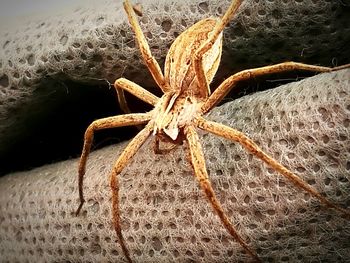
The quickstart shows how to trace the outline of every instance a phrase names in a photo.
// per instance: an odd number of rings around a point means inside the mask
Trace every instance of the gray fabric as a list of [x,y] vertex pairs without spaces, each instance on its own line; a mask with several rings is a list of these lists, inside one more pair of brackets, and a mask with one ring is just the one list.
[[[126,146],[125,142],[93,152],[89,158],[84,189],[87,201],[79,217],[74,216],[74,212],[78,205],[77,182],[77,159],[44,166],[30,171],[11,174],[0,179],[0,246],[1,262],[125,262],[112,225],[110,192],[108,184],[108,175],[116,159]],[[331,200],[344,207],[350,207],[349,135],[350,87],[350,69],[330,73],[326,73],[268,91],[247,96],[214,109],[207,118],[244,131],[267,152],[293,171]],[[318,201],[296,188],[237,144],[217,137],[200,132],[211,180],[220,201],[239,232],[258,253],[264,262],[350,262],[350,223],[338,213],[321,205]],[[142,148],[120,176],[121,190],[121,206],[124,235],[133,259],[137,262],[244,262],[250,259],[243,254],[238,244],[231,239],[214,214],[199,188],[191,168],[187,162],[186,144],[167,155],[154,155],[150,139]]]
[[[139,53],[120,1],[105,0],[101,1],[85,1],[80,8],[54,10],[25,18],[14,17],[0,23],[0,166],[16,141],[25,140],[30,125],[48,122],[46,112],[63,109],[52,103],[61,100],[59,86],[71,97],[78,84],[88,89],[124,76],[153,91],[155,86],[140,58]],[[125,261],[112,226],[110,194],[108,176],[113,164],[125,146],[125,142],[93,152],[89,158],[85,184],[86,203],[80,216],[75,218],[74,212],[78,205],[77,182],[77,159],[54,163],[25,172],[12,173],[0,178],[0,262],[121,262]],[[349,208],[349,182],[350,70],[323,74],[268,91],[247,96],[214,109],[209,118],[245,132],[265,150],[337,204]],[[294,187],[236,144],[200,132],[209,172],[215,190],[225,209],[239,231],[265,262],[350,262],[350,224],[337,213],[321,205],[302,191]],[[124,234],[133,259],[137,262],[243,262],[249,259],[225,231],[202,194],[187,162],[186,145],[166,155],[154,155],[151,140],[146,143],[121,175],[121,206]],[[265,1],[245,0],[238,15],[225,30],[222,62],[215,83],[238,70],[291,60],[326,66],[349,63],[350,21],[348,17],[350,7],[346,1],[310,0],[296,1],[274,0]],[[162,66],[169,46],[177,35],[203,17],[222,15],[230,1],[179,1],[169,4],[164,0],[142,2],[143,16],[138,18],[154,55]]]
[[[14,146],[10,143],[22,136],[27,124],[22,115],[39,115],[51,108],[45,103],[55,99],[56,93],[55,86],[57,82],[63,83],[72,80],[89,85],[110,82],[123,75],[153,90],[154,84],[139,57],[139,52],[120,1],[104,0],[102,1],[84,1],[84,4],[76,8],[64,7],[24,18],[14,17],[1,23],[0,30],[0,134],[1,155],[5,155],[7,149]],[[349,63],[350,23],[348,16],[350,7],[347,1],[279,0],[265,1],[245,0],[238,15],[225,31],[223,58],[217,80],[222,80],[221,76],[231,74],[239,70],[290,60],[327,66],[339,65]],[[143,9],[143,15],[140,19],[141,25],[155,57],[162,65],[169,46],[177,35],[196,21],[204,17],[222,15],[228,6],[230,1],[190,1],[179,1],[173,2],[153,0],[141,2]]]

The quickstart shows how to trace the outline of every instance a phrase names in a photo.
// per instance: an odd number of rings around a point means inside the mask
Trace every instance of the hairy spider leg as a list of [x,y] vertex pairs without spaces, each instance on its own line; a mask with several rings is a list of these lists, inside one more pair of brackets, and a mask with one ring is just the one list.
[[202,108],[202,113],[207,113],[223,99],[235,86],[238,82],[265,75],[269,74],[285,72],[295,70],[300,70],[320,72],[327,72],[334,71],[350,67],[350,64],[348,64],[333,68],[320,66],[311,65],[297,62],[291,62],[285,62],[273,65],[266,66],[257,68],[244,70],[236,73],[225,79],[215,90],[205,102]]
[[76,211],[76,215],[78,215],[85,201],[83,193],[83,182],[86,166],[87,159],[90,152],[93,140],[94,132],[97,130],[127,126],[137,125],[147,123],[151,118],[151,114],[147,113],[139,113],[135,114],[131,114],[121,115],[110,117],[105,118],[97,120],[91,123],[86,130],[84,138],[84,144],[82,152],[80,159],[78,173],[78,177],[79,195],[80,203]]
[[112,191],[112,210],[114,223],[114,227],[116,232],[124,254],[128,261],[130,263],[132,262],[129,251],[127,247],[122,233],[121,224],[119,204],[119,187],[118,176],[138,150],[142,146],[146,140],[150,135],[152,131],[154,126],[153,121],[150,121],[143,130],[140,131],[131,141],[123,151],[117,160],[112,171],[110,175],[110,184]]
[[[136,36],[136,40],[142,55],[143,60],[152,75],[154,80],[164,93],[170,89],[164,78],[164,76],[159,65],[156,60],[151,53],[149,46],[137,20],[135,13],[134,8],[128,0],[126,0],[123,4],[125,10],[130,24]],[[124,113],[129,113],[131,112],[125,97],[124,90],[120,86],[115,84],[114,86],[116,90],[118,102],[120,107]],[[136,85],[138,84],[132,83]]]
[[228,217],[224,211],[213,189],[207,173],[203,152],[198,135],[193,126],[187,126],[185,129],[185,133],[186,139],[188,143],[191,157],[191,163],[193,167],[195,176],[197,177],[200,186],[210,203],[213,209],[217,214],[226,229],[234,238],[244,249],[248,254],[252,256],[256,262],[261,262],[256,254],[248,245],[243,239],[237,232],[231,223]]
[[139,85],[131,81],[124,78],[120,78],[115,81],[114,85],[116,89],[123,90],[127,91],[138,98],[149,104],[155,107],[160,98],[150,92]]
[[222,31],[228,23],[229,23],[233,16],[237,11],[243,0],[233,0],[231,4],[226,12],[222,18],[218,21],[213,30],[210,34],[208,38],[196,51],[194,55],[194,66],[196,74],[197,80],[201,87],[203,87],[201,90],[204,92],[201,96],[207,98],[210,94],[210,89],[209,84],[207,80],[203,65],[203,57],[206,52],[212,47]]
[[149,70],[157,84],[161,89],[165,93],[170,90],[170,88],[165,80],[164,76],[159,65],[156,60],[151,53],[148,43],[141,29],[132,6],[128,0],[126,0],[123,4],[132,28],[135,33],[137,42],[142,55],[144,61]]
[[117,98],[119,106],[123,113],[126,114],[131,113],[131,111],[126,100],[124,90],[119,88],[118,86],[114,85],[117,94]]
[[140,99],[153,106],[155,106],[155,105],[159,99],[158,97],[153,94],[137,84],[131,81],[124,78],[120,78],[115,81],[114,86],[117,93],[117,97],[118,101],[120,107],[124,113],[129,113],[131,112],[126,101],[125,97],[124,90],[127,91]]
[[320,194],[319,192],[310,186],[300,178],[263,151],[261,148],[243,133],[233,128],[214,122],[206,120],[202,117],[198,117],[196,121],[198,127],[206,131],[222,137],[226,139],[240,143],[244,148],[263,161],[268,165],[285,177],[290,181],[297,187],[302,189],[310,194],[317,199],[322,203],[327,206],[332,208],[345,215],[350,220],[350,211],[349,211],[338,206],[333,203]]

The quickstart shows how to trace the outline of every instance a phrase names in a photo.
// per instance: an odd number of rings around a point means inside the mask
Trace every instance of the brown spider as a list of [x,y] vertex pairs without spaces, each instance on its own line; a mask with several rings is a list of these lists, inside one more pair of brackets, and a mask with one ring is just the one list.
[[236,12],[241,4],[242,0],[233,0],[229,8],[221,19],[209,18],[201,20],[179,35],[172,44],[166,57],[164,76],[159,65],[151,53],[150,49],[138,23],[132,5],[126,0],[124,6],[130,23],[134,31],[144,61],[157,84],[163,92],[163,96],[159,98],[135,83],[123,78],[117,79],[114,84],[122,107],[128,111],[123,92],[124,89],[155,108],[147,113],[127,114],[99,119],[90,124],[85,133],[84,144],[79,166],[79,190],[80,204],[76,212],[77,216],[85,201],[83,195],[83,179],[87,158],[92,144],[94,131],[109,128],[125,126],[146,124],[144,128],[133,138],[117,160],[110,176],[110,185],[112,189],[112,210],[115,230],[124,253],[128,261],[132,262],[130,255],[121,231],[118,195],[119,188],[118,181],[118,176],[130,160],[150,135],[155,136],[156,150],[159,150],[159,140],[170,142],[176,145],[186,141],[189,147],[190,155],[190,160],[199,183],[213,209],[219,217],[223,225],[232,236],[255,261],[260,261],[257,255],[237,232],[224,211],[215,194],[208,177],[202,148],[196,130],[198,128],[239,143],[251,153],[284,176],[296,186],[306,191],[327,206],[333,208],[349,217],[350,212],[332,203],[297,176],[264,152],[250,139],[243,133],[233,128],[214,122],[206,120],[203,116],[224,98],[237,82],[261,75],[296,70],[305,70],[321,72],[326,72],[342,68],[349,67],[349,65],[333,68],[310,65],[294,62],[286,62],[274,65],[241,71],[225,79],[211,95],[209,86],[218,68],[222,51],[222,31]]

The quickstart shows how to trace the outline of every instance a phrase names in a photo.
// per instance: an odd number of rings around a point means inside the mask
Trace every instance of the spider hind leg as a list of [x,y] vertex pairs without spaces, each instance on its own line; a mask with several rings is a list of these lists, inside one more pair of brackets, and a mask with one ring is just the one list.
[[230,221],[229,218],[224,211],[219,201],[216,196],[211,184],[207,173],[203,151],[200,143],[198,135],[193,126],[187,126],[185,129],[185,133],[187,141],[189,146],[191,163],[194,169],[194,173],[198,180],[201,188],[205,194],[207,198],[213,209],[219,217],[223,225],[230,234],[242,247],[254,260],[256,262],[262,262],[257,255],[248,245],[244,240],[238,233]]
[[345,218],[350,219],[350,211],[339,206],[335,204],[326,198],[322,195],[315,189],[309,185],[297,175],[293,173],[273,158],[267,154],[255,143],[243,133],[237,130],[219,123],[214,122],[206,120],[202,117],[197,119],[197,124],[199,128],[232,141],[238,142],[239,143],[252,154],[260,159],[280,174],[286,178],[297,187],[307,192],[312,196],[316,198],[323,204],[329,207],[334,209],[343,214]]
[[127,259],[129,263],[132,262],[131,258],[130,253],[126,245],[126,243],[122,233],[120,212],[119,205],[119,187],[118,176],[138,150],[144,143],[151,133],[153,127],[153,123],[151,120],[146,126],[146,127],[135,136],[123,151],[117,160],[110,175],[110,185],[112,192],[112,211],[114,223],[114,227],[124,254]]

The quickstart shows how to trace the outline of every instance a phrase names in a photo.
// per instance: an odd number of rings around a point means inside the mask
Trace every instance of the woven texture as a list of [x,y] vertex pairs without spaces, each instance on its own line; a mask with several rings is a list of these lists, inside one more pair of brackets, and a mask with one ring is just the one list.
[[[134,81],[153,91],[155,86],[140,58],[140,54],[120,1],[102,0],[98,1],[84,1],[84,6],[73,10],[58,10],[22,20],[3,21],[0,26],[0,163],[4,167],[10,151],[17,142],[26,141],[30,128],[40,123],[49,124],[49,111],[62,111],[61,120],[63,143],[72,144],[71,127],[63,120],[73,114],[65,103],[56,103],[66,97],[83,97],[76,88],[78,84],[86,91],[122,76]],[[120,145],[110,146],[93,152],[89,158],[84,190],[87,201],[79,218],[73,214],[78,205],[77,180],[77,158],[24,172],[13,173],[0,178],[0,262],[126,262],[112,226],[111,203],[108,176],[114,162],[126,145],[126,141]],[[245,132],[265,150],[334,202],[344,207],[350,207],[350,69],[337,72],[322,74],[269,91],[247,96],[213,109],[208,118]],[[236,228],[264,262],[350,262],[350,223],[291,184],[236,144],[220,138],[200,132],[209,173],[215,191]],[[246,262],[250,259],[225,231],[200,190],[187,159],[187,144],[166,155],[155,155],[152,150],[153,142],[149,139],[120,176],[121,188],[121,207],[124,235],[133,259],[137,262]],[[239,70],[291,60],[326,66],[350,63],[350,34],[349,5],[346,1],[312,0],[245,0],[237,16],[224,31],[224,46],[221,67],[213,82],[221,82],[223,78]],[[155,57],[162,66],[168,49],[176,36],[201,18],[222,15],[231,1],[179,1],[169,4],[166,0],[142,2],[143,16],[138,18]],[[37,148],[33,146],[29,155],[19,142],[19,152],[29,159]],[[90,103],[82,112],[88,115],[94,104]],[[40,141],[32,144],[39,147]],[[52,146],[49,151],[57,151]]]
[[[27,172],[8,175],[0,179],[0,246],[1,262],[124,262],[125,260],[112,227],[111,211],[111,197],[108,184],[108,175],[116,159],[127,143],[123,143],[93,152],[88,161],[86,178],[84,187],[87,201],[80,216],[76,217],[74,212],[78,205],[77,182],[77,159],[49,165]],[[265,150],[338,205],[350,208],[350,131],[350,69],[336,72],[326,73],[268,91],[244,97],[216,108],[209,114],[208,119],[220,122],[245,132]],[[319,202],[291,184],[235,143],[200,132],[211,180],[215,190],[226,211],[240,233],[258,253],[264,262],[350,262],[350,223],[333,210],[321,206]],[[179,147],[167,155],[154,155],[152,148],[152,140],[148,140],[121,175],[121,206],[124,235],[133,259],[137,262],[245,262],[249,259],[227,233],[211,209],[199,188],[190,166],[187,162],[187,146]]]
[[[55,99],[57,95],[55,84],[72,80],[90,85],[111,82],[122,75],[151,89],[155,86],[141,60],[130,26],[127,22],[121,1],[104,0],[102,1],[85,1],[82,7],[71,10],[57,10],[24,20],[15,18],[11,21],[3,21],[0,27],[0,100],[0,156],[6,156],[6,150],[11,148],[28,124],[22,116],[31,114],[35,117],[45,112],[47,106],[41,106]],[[224,49],[220,72],[216,79],[223,75],[231,74],[241,69],[254,67],[291,60],[327,66],[339,65],[349,63],[350,51],[348,47],[350,36],[349,6],[346,1],[310,0],[272,0],[266,1],[246,0],[241,7],[238,15],[225,31]],[[141,25],[155,57],[162,65],[168,49],[174,38],[196,21],[205,17],[222,15],[231,1],[190,1],[178,1],[170,4],[166,1],[154,1],[142,1],[143,16],[139,18]]]

